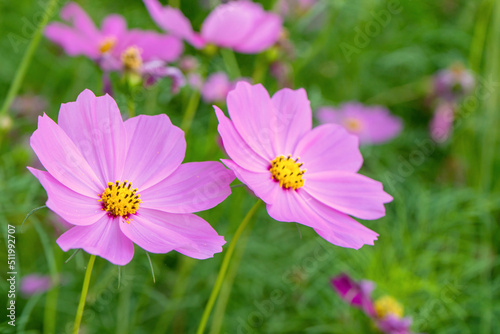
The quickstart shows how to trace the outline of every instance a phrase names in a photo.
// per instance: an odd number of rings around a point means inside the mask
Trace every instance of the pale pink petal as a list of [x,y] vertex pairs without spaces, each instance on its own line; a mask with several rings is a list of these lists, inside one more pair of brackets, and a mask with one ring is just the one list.
[[100,55],[99,50],[99,43],[100,37],[96,36],[89,36],[84,33],[66,25],[58,22],[55,22],[48,24],[44,31],[44,35],[52,42],[62,47],[67,54],[71,56],[84,55],[96,61]]
[[119,40],[126,34],[127,30],[127,23],[125,19],[121,15],[113,14],[104,18],[101,25],[102,34],[106,37],[113,37]]
[[267,210],[270,216],[279,221],[292,222],[296,222],[314,228],[317,233],[326,240],[338,246],[358,249],[365,244],[373,245],[373,241],[377,239],[378,234],[367,228],[348,216],[324,205],[316,200],[300,189],[296,191],[289,189],[282,191],[281,195],[276,197],[276,201],[271,205],[267,205]]
[[81,248],[87,253],[99,256],[117,265],[124,265],[130,262],[134,253],[134,247],[133,242],[122,233],[119,224],[127,224],[118,218],[109,217],[107,215],[102,217],[99,221],[94,224],[87,226],[75,226],[63,234],[57,239],[57,243],[64,252],[73,249]]
[[293,90],[286,88],[280,90],[273,95],[272,101],[277,111],[276,115],[272,118],[275,122],[277,127],[275,131],[277,132],[275,145],[278,152],[283,152],[283,155],[291,154],[295,149],[297,143],[312,127],[312,113],[309,101],[305,89]]
[[321,107],[316,110],[315,116],[320,123],[332,123],[341,124],[341,119],[340,112],[335,109],[331,107],[325,106],[326,107]]
[[283,23],[281,18],[277,14],[265,13],[255,25],[250,34],[248,35],[234,47],[235,52],[248,53],[252,54],[261,52],[269,48],[277,42],[282,32],[282,27]]
[[165,226],[165,220],[169,218],[164,216],[162,211],[151,210],[145,210],[141,207],[140,213],[131,216],[130,220],[127,221],[121,220],[120,224],[120,228],[124,235],[146,251],[153,253],[167,253],[171,251],[176,247],[184,245],[189,245],[191,241],[178,233],[174,229],[170,229]]
[[[144,229],[140,242],[154,250],[148,250],[162,253],[169,250],[171,245],[174,245],[176,251],[188,256],[199,259],[204,259],[213,257],[214,253],[222,252],[222,247],[225,243],[224,238],[218,235],[216,231],[203,219],[193,214],[176,214],[155,210],[141,208],[141,213],[133,218],[129,226],[122,226],[122,228],[132,228],[134,223],[141,223],[145,220],[148,221],[147,225],[150,230]],[[146,249],[139,242],[135,242],[140,246]],[[150,235],[156,233],[156,236]]]
[[161,210],[173,213],[191,213],[206,210],[216,206],[229,196],[231,192],[229,185],[234,179],[234,174],[218,162],[208,161],[206,162],[193,162],[180,165],[170,176],[151,187],[141,191],[142,208],[148,208]]
[[97,97],[89,90],[85,89],[78,97],[76,102],[62,103],[59,114],[59,125],[72,140],[101,181],[105,189],[107,182],[114,182],[121,179],[126,152],[126,144],[127,137],[120,112],[116,103],[113,98],[108,95]]
[[360,174],[340,171],[327,172],[315,173],[308,176],[303,189],[314,198],[336,210],[363,219],[377,219],[385,216],[385,209],[384,204],[391,201],[392,197],[383,191],[383,187],[381,183]]
[[30,142],[31,146],[42,164],[49,173],[62,184],[76,192],[91,197],[98,195],[106,185],[102,183],[75,144],[59,126],[44,114],[44,117],[39,117],[38,128],[31,137]]
[[137,47],[140,51],[143,62],[146,62],[154,60],[160,60],[168,62],[172,62],[179,58],[183,51],[183,45],[182,41],[175,37],[150,31],[134,30],[130,30],[119,42],[116,46],[116,52],[121,53],[131,46]]
[[225,72],[217,72],[208,76],[208,77],[203,85],[201,92],[203,100],[207,103],[218,102],[222,102],[226,100],[227,95],[232,88],[232,84]]
[[61,10],[60,16],[64,20],[70,22],[75,28],[75,29],[84,33],[88,36],[98,36],[99,32],[95,25],[91,19],[83,9],[77,4],[72,1],[64,6]]
[[276,137],[281,136],[281,126],[277,111],[270,98],[267,91],[261,84],[251,85],[245,82],[238,82],[235,89],[228,94],[227,103],[229,115],[236,129],[246,143],[257,153],[270,161],[274,159],[279,154],[286,154],[286,152],[278,152],[276,148]]
[[245,1],[237,1],[219,5],[205,19],[201,28],[201,35],[205,40],[218,46],[231,48],[239,44],[250,34],[255,27],[256,20],[260,15],[261,8],[260,5]]
[[294,156],[299,157],[304,164],[303,168],[307,170],[304,176],[306,182],[309,175],[325,171],[330,171],[334,170],[356,172],[360,169],[363,159],[358,147],[358,138],[354,135],[348,134],[346,130],[340,126],[335,124],[325,124],[315,128],[304,136],[297,145]]
[[157,0],[144,0],[147,9],[152,18],[156,23],[160,27],[172,35],[176,37],[184,39],[197,48],[202,48],[205,44],[201,37],[194,32],[190,22],[179,9],[166,6],[162,7],[161,3]]
[[234,172],[239,180],[245,184],[254,192],[256,196],[260,198],[265,202],[269,204],[274,203],[275,199],[278,195],[278,191],[282,190],[278,183],[274,181],[271,177],[271,173],[267,170],[262,172],[255,172],[247,170],[234,163],[233,161],[229,160],[222,159],[222,162]]
[[140,189],[139,192],[155,184],[169,176],[183,161],[186,148],[186,142],[184,138],[184,132],[180,129],[172,124],[169,118],[165,114],[153,116],[141,115],[130,119],[125,122],[125,127],[128,138],[128,151],[125,161],[125,168],[123,174],[123,178],[133,183],[133,186]]
[[223,141],[224,148],[230,158],[234,160],[237,164],[250,171],[261,172],[268,170],[271,164],[271,160],[265,158],[251,148],[247,144],[236,130],[232,121],[228,119],[218,107],[214,106],[215,111],[219,122],[218,131]]
[[46,191],[48,196],[47,207],[63,218],[66,221],[74,225],[92,225],[105,215],[100,202],[98,202],[99,197],[97,194],[93,198],[78,193],[66,187],[58,181],[47,172],[42,171],[28,167],[29,171],[38,179]]

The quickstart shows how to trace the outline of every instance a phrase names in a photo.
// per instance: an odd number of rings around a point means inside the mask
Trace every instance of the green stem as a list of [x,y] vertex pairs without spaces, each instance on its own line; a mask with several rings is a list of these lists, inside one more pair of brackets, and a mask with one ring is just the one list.
[[127,99],[127,105],[129,116],[129,118],[131,118],[135,116],[135,105],[134,98],[132,96],[128,96]]
[[193,90],[192,94],[188,103],[188,105],[185,113],[181,123],[181,129],[183,129],[186,135],[186,136],[190,129],[200,101],[200,92],[196,90]]
[[42,19],[35,32],[19,66],[16,73],[0,111],[0,116],[5,115],[10,107],[20,87],[29,66],[33,57],[35,51],[41,39],[43,30],[54,13],[57,6],[58,0],[50,0]]
[[234,53],[231,49],[223,48],[220,51],[224,62],[231,80],[241,77],[241,73]]
[[85,275],[80,299],[74,323],[73,334],[78,334],[80,325],[82,318],[86,299],[90,281],[92,271],[93,267],[96,257],[95,255],[91,255],[88,263]]
[[215,302],[217,298],[225,278],[231,259],[232,255],[234,251],[238,240],[253,216],[262,202],[260,198],[248,212],[242,221],[240,225],[236,231],[224,257],[215,283],[208,301],[206,305],[203,313],[202,318],[199,324],[196,334],[203,334],[207,324],[210,315]]

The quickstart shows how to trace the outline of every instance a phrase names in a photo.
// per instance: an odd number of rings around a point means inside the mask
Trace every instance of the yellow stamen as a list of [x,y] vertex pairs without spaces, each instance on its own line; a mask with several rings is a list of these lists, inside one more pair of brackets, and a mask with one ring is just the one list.
[[393,298],[389,296],[383,296],[375,301],[374,305],[377,316],[382,319],[386,317],[391,314],[399,318],[403,317],[403,306],[399,303]]
[[113,49],[116,43],[116,39],[113,37],[106,37],[103,42],[100,43],[99,50],[102,54],[109,52]]
[[116,181],[116,183],[108,182],[108,186],[103,192],[100,199],[97,201],[102,202],[103,209],[113,216],[123,216],[128,224],[130,221],[130,215],[135,213],[139,207],[139,203],[143,203],[140,199],[140,195],[136,193],[138,189],[136,188],[132,188],[132,184],[126,180],[123,182]]
[[140,49],[134,46],[130,46],[132,47],[129,47],[123,52],[121,56],[121,60],[125,70],[137,71],[142,66],[143,62],[142,63],[141,53]]
[[299,158],[293,160],[289,154],[286,158],[282,155],[277,157],[271,161],[271,166],[269,170],[272,175],[272,179],[278,181],[281,187],[286,189],[291,188],[296,190],[304,185],[303,175],[306,171],[305,169],[301,170],[300,168],[304,164],[298,162]]
[[362,124],[360,121],[360,120],[353,118],[348,118],[343,121],[344,127],[348,130],[352,132],[359,132],[362,128]]

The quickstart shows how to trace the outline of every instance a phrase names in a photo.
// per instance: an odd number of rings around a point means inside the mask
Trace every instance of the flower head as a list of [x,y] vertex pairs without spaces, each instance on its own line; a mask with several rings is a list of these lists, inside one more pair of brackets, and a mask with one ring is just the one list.
[[449,137],[452,130],[454,117],[454,107],[452,103],[443,102],[438,105],[435,111],[432,119],[430,125],[430,134],[433,140],[439,143],[445,142]]
[[375,316],[375,311],[371,295],[375,285],[372,281],[363,280],[358,283],[345,274],[341,274],[331,280],[331,284],[342,299],[351,305],[362,309],[368,316]]
[[201,92],[203,100],[208,103],[222,102],[226,100],[228,93],[235,88],[236,83],[239,81],[244,81],[249,82],[250,80],[246,78],[240,78],[234,81],[231,81],[225,72],[217,72],[208,76],[206,80],[202,85]]
[[258,53],[272,46],[279,38],[282,28],[282,20],[278,15],[264,11],[261,5],[247,0],[231,2],[217,6],[207,17],[202,24],[200,35],[194,31],[190,22],[179,9],[166,6],[162,7],[158,0],[143,0],[152,18],[161,28],[173,35],[183,39],[198,48],[204,47],[209,43],[220,47],[229,48],[242,53]]
[[383,191],[382,184],[357,173],[362,164],[362,158],[358,146],[358,137],[349,134],[340,126],[333,124],[326,124],[312,129],[312,115],[309,101],[303,88],[295,91],[286,88],[278,91],[271,99],[262,85],[251,85],[245,82],[239,82],[234,90],[228,94],[227,102],[230,119],[218,108],[214,106],[219,122],[218,129],[227,153],[232,160],[222,160],[225,164],[235,172],[236,176],[267,204],[267,210],[271,217],[279,221],[296,222],[311,227],[322,237],[332,243],[343,247],[358,248],[365,244],[372,244],[378,235],[348,216],[352,215],[363,219],[377,219],[385,215],[384,203],[391,201],[392,197]]
[[361,144],[377,144],[385,142],[397,136],[402,131],[402,122],[400,118],[390,114],[389,110],[380,106],[369,107],[359,103],[352,102],[343,104],[337,109],[330,107],[323,107],[318,109],[316,113],[316,118],[322,123],[333,123],[341,125],[349,132],[358,136]]
[[124,265],[132,259],[134,251],[134,243],[151,253],[164,253],[175,250],[188,256],[201,259],[210,257],[221,250],[225,242],[207,222],[192,213],[214,207],[230,194],[229,184],[234,178],[234,174],[218,162],[197,162],[181,164],[184,157],[186,146],[183,132],[172,124],[166,115],[148,116],[143,115],[123,121],[115,101],[108,95],[97,97],[88,89],[80,94],[75,102],[62,104],[57,124],[46,115],[39,117],[38,128],[31,137],[31,145],[46,171],[29,168],[48,193],[47,206],[66,221],[74,226],[58,238],[57,242],[64,251],[74,248],[81,248],[89,253],[100,256],[115,264]]
[[48,291],[53,285],[50,276],[46,275],[31,274],[22,277],[20,283],[20,290],[23,295],[28,296]]
[[84,55],[97,62],[104,71],[132,71],[142,74],[143,65],[153,61],[171,62],[177,59],[181,54],[183,50],[182,42],[176,37],[159,34],[155,32],[133,29],[128,31],[126,21],[122,16],[114,14],[108,16],[102,21],[101,30],[97,28],[88,16],[76,3],[70,2],[61,9],[61,18],[70,25],[57,22],[50,23],[45,30],[45,36],[54,43],[59,44],[70,56]]
[[474,75],[461,64],[457,63],[452,65],[448,68],[440,71],[435,74],[433,83],[434,87],[434,96],[442,100],[450,102],[454,102],[471,92],[474,87],[475,83]]

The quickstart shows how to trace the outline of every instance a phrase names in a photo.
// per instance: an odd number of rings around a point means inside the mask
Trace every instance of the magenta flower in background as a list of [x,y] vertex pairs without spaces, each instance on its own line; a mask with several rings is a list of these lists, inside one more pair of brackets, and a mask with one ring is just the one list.
[[433,140],[439,143],[445,142],[449,137],[452,129],[454,117],[454,107],[452,103],[445,102],[439,104],[436,109],[433,117],[430,124],[430,134]]
[[436,73],[434,77],[434,95],[437,99],[441,99],[450,102],[455,102],[471,92],[475,85],[475,81],[473,73],[468,70],[460,63],[456,63],[447,68]]
[[403,317],[403,307],[393,298],[389,296],[383,296],[374,301],[371,294],[375,287],[375,283],[367,280],[362,280],[358,282],[354,280],[344,273],[332,278],[331,283],[334,289],[342,299],[352,306],[363,310],[366,315],[371,318],[376,327],[382,332],[386,334],[412,334],[410,328],[412,321],[411,317]]
[[174,250],[191,257],[201,259],[212,257],[214,253],[220,252],[225,241],[206,221],[191,213],[212,208],[224,200],[230,193],[229,185],[235,175],[218,162],[196,162],[181,164],[184,158],[186,144],[183,131],[174,126],[166,115],[148,116],[143,115],[123,121],[115,101],[108,95],[97,97],[90,90],[84,90],[75,101],[61,105],[57,124],[45,115],[39,118],[38,128],[31,137],[31,146],[47,171],[28,168],[39,180],[48,194],[47,206],[66,221],[74,226],[58,238],[57,243],[65,251],[79,247],[91,254],[98,255],[117,265],[125,265],[133,258],[134,243],[151,253],[166,253]]
[[322,237],[333,244],[356,249],[366,244],[372,245],[379,235],[348,216],[352,215],[363,219],[377,219],[385,215],[384,203],[390,202],[393,198],[384,192],[381,183],[357,173],[364,161],[359,151],[357,136],[349,135],[340,125],[328,124],[312,129],[312,111],[304,89],[295,90],[281,89],[271,99],[263,85],[251,85],[245,82],[239,82],[234,90],[228,94],[227,102],[230,119],[218,108],[214,106],[219,122],[218,130],[222,138],[224,147],[231,160],[222,161],[235,172],[236,176],[267,204],[267,210],[270,216],[278,221],[295,222],[311,227]]
[[31,274],[22,277],[20,281],[20,290],[23,295],[27,297],[38,293],[42,293],[48,291],[53,285],[50,276],[46,275]]
[[375,311],[371,295],[375,285],[372,281],[362,280],[359,283],[353,280],[346,274],[342,274],[330,280],[332,285],[341,298],[352,306],[362,309],[368,316],[375,316]]
[[224,101],[226,99],[228,92],[234,88],[234,84],[229,79],[229,78],[225,72],[217,72],[208,76],[201,90],[202,97],[204,101],[208,103]]
[[316,112],[316,117],[321,124],[332,123],[341,125],[349,132],[359,137],[359,141],[361,145],[370,144],[378,144],[386,142],[397,136],[402,131],[402,122],[400,118],[391,114],[385,107],[379,106],[365,106],[360,103],[352,102],[341,105],[338,109],[330,107],[325,107],[319,108]]
[[241,53],[259,53],[272,46],[279,38],[282,31],[282,19],[276,14],[265,11],[260,4],[245,0],[231,2],[217,6],[207,17],[202,24],[200,35],[194,31],[190,22],[179,9],[168,6],[162,6],[158,0],[143,0],[152,18],[157,25],[169,33],[185,40],[197,48],[202,48],[208,44],[212,44],[224,48],[229,48]]
[[83,55],[97,62],[104,71],[132,71],[147,76],[151,67],[148,63],[155,62],[157,66],[166,66],[166,62],[175,61],[183,52],[183,44],[178,38],[150,31],[144,31],[135,29],[127,30],[127,23],[123,17],[115,14],[107,16],[102,22],[101,29],[97,28],[88,16],[76,3],[70,2],[62,8],[60,15],[69,25],[57,22],[50,23],[45,30],[45,35],[48,39],[62,47],[69,56]]

